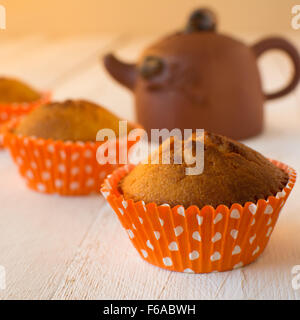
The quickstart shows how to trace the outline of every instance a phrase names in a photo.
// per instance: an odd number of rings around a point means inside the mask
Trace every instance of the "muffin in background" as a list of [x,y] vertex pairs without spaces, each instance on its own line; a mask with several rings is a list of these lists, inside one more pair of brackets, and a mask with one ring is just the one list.
[[[104,142],[96,142],[96,135],[98,130],[106,128],[115,130],[118,137],[119,118],[104,108],[86,100],[67,100],[63,102],[54,102],[39,107],[22,119],[11,122],[4,133],[4,143],[10,150],[12,156],[19,168],[19,172],[25,179],[29,188],[46,193],[57,193],[63,195],[80,195],[98,192],[105,176],[113,171],[118,166],[118,162],[114,163],[98,164],[96,157],[97,149]],[[121,144],[121,148],[130,148],[136,141],[128,141],[127,146]],[[119,149],[119,137],[116,141],[116,158],[118,161]],[[135,126],[129,125],[128,130]]]
[[[244,266],[254,261],[264,250],[273,231],[280,212],[293,188],[296,178],[295,170],[277,161],[267,159],[255,151],[239,143],[221,136],[205,132],[204,138],[204,172],[198,176],[184,174],[187,164],[147,164],[129,165],[118,169],[104,181],[101,191],[115,212],[133,244],[142,258],[153,265],[173,271],[192,273],[204,273],[230,270]],[[174,143],[171,156],[180,151]],[[159,149],[160,156],[165,143]]]
[[[0,77],[0,127],[6,122],[24,115],[30,112],[39,106],[45,103],[49,102],[51,96],[49,92],[40,92],[34,89],[30,86],[23,82],[14,78]],[[0,147],[2,147],[2,142],[0,142]]]
[[[103,107],[91,102],[84,100],[67,100],[63,102],[55,102],[44,105],[30,113],[30,114],[22,120],[15,130],[15,133],[20,135],[33,136],[40,138],[67,141],[95,141],[97,133],[100,129],[105,128],[111,129],[115,132],[117,137],[119,134],[119,118],[107,110]],[[128,130],[132,130],[132,126],[128,125]]]
[[1,104],[8,103],[14,103],[31,102],[39,100],[41,98],[41,94],[30,86],[25,83],[13,78],[0,77],[0,102]]

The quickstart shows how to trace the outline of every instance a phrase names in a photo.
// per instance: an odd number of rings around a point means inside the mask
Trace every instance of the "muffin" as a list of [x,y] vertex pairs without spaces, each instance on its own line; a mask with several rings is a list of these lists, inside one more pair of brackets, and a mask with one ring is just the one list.
[[[192,205],[196,205],[200,208],[206,205],[210,205],[215,208],[222,203],[229,207],[234,203],[244,205],[247,201],[255,202],[261,199],[265,199],[281,190],[286,184],[288,180],[288,174],[273,164],[263,156],[257,152],[242,144],[225,137],[205,132],[204,169],[203,173],[198,175],[186,175],[186,161],[181,164],[174,164],[174,138],[160,146],[159,151],[160,160],[163,152],[170,144],[170,165],[161,164],[151,164],[150,156],[147,164],[138,164],[120,183],[120,187],[125,198],[148,203],[154,202],[159,205],[166,203],[172,206],[182,205],[186,208]],[[196,138],[193,134],[192,152],[195,153],[195,146]],[[183,148],[184,146],[182,142],[182,159],[184,159]]]
[[[118,162],[100,164],[96,157],[98,148],[105,142],[96,142],[96,134],[101,129],[113,129],[116,133],[116,160],[118,160],[119,150],[126,151],[136,142],[128,141],[127,145],[119,143],[120,139],[126,139],[126,137],[120,137],[118,130],[120,119],[102,107],[86,100],[69,100],[62,102],[55,102],[44,105],[36,109],[21,120],[10,122],[4,134],[4,143],[10,150],[12,156],[19,168],[19,172],[26,180],[28,187],[37,191],[48,193],[57,193],[63,195],[81,195],[99,191],[102,182],[106,175],[110,173],[119,166]],[[133,129],[134,125],[129,125],[128,130]]]
[[9,120],[18,116],[23,115],[27,113],[37,106],[49,101],[50,95],[49,93],[42,93],[34,89],[28,85],[16,79],[1,77],[0,80],[0,123]]
[[[50,98],[50,93],[42,93],[34,89],[28,85],[16,79],[1,77],[0,80],[0,127],[4,123],[10,120],[24,115],[31,111],[35,108],[40,105],[48,102]],[[2,145],[1,141],[0,148]]]
[[10,78],[1,77],[0,80],[0,102],[1,104],[8,103],[13,103],[32,102],[40,99],[41,98],[41,94],[39,92],[32,88],[28,85],[18,80]]
[[[130,165],[117,169],[103,184],[101,191],[117,215],[133,244],[143,259],[156,266],[174,271],[193,273],[202,273],[231,270],[251,263],[262,253],[267,244],[281,210],[294,185],[296,177],[295,171],[286,165],[274,160],[269,160],[257,152],[239,143],[222,136],[206,132],[200,140],[204,148],[204,171],[198,175],[186,175],[186,169],[191,166],[189,161],[184,161],[180,164],[174,163],[173,157],[183,152],[171,138],[170,164],[162,164],[162,154],[169,142],[164,142],[155,154],[160,161],[158,164],[144,163]],[[196,137],[192,135],[191,150],[195,156]]]
[[[67,100],[63,102],[56,102],[44,105],[34,111],[22,120],[16,129],[14,133],[26,136],[34,136],[40,138],[67,141],[95,141],[97,133],[101,128],[106,128],[111,129],[115,132],[117,137],[119,134],[119,123],[120,119],[104,108],[88,101],[82,100]],[[128,125],[128,131],[134,127]]]

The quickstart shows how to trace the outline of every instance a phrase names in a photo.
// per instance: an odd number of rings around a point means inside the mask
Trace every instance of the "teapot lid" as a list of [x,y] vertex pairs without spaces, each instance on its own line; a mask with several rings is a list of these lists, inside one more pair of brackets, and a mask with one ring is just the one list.
[[188,19],[187,23],[185,27],[185,33],[199,32],[204,31],[210,31],[212,32],[216,31],[217,19],[215,14],[212,10],[205,8],[201,8],[193,11],[190,15]]

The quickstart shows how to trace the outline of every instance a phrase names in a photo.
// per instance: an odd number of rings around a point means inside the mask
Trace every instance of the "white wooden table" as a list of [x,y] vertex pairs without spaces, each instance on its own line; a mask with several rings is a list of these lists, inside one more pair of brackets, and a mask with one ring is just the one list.
[[[6,151],[0,151],[0,264],[6,269],[6,290],[0,290],[0,299],[232,299],[300,299],[300,291],[292,288],[292,266],[300,264],[300,184],[296,185],[280,218],[266,250],[256,262],[244,268],[230,272],[199,275],[172,273],[152,266],[142,261],[135,251],[114,214],[100,195],[84,197],[63,197],[38,194],[27,189]],[[37,35],[23,38],[2,39],[0,54],[0,74],[19,77],[40,88],[53,90],[55,99],[74,98],[86,98],[102,104],[124,118],[134,119],[133,99],[129,92],[112,81],[99,63],[99,56],[108,51],[115,51],[124,59],[134,60],[142,48],[156,37],[135,38],[125,35],[93,35],[68,38],[52,39]],[[288,97],[267,104],[265,108],[266,118],[266,128],[264,134],[245,142],[265,155],[287,163],[300,172],[300,88]],[[276,88],[288,78],[289,64],[277,54],[270,54],[260,61],[263,66],[262,75],[267,88]],[[259,36],[241,36],[251,42]]]

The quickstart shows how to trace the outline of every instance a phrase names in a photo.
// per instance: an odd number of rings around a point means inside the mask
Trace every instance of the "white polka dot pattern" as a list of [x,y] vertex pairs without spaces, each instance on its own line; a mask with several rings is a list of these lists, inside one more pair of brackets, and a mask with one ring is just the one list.
[[[32,110],[42,104],[43,104],[47,103],[50,99],[51,96],[49,92],[45,93],[41,93],[41,97],[37,100],[32,102],[10,103],[5,104],[1,103],[0,106],[0,125],[1,125],[5,122],[12,121],[16,121],[21,117],[25,115]],[[0,142],[0,148],[2,148],[4,142],[1,137]],[[4,124],[6,126],[7,124],[8,123]]]
[[193,239],[200,242],[201,240],[201,236],[199,232],[198,231],[194,231],[196,232],[193,232],[192,237]]
[[65,173],[66,169],[64,164],[59,164],[58,167],[58,171],[62,173]]
[[56,179],[55,181],[55,185],[57,188],[61,188],[63,185],[63,181],[59,179]]
[[152,264],[171,270],[191,273],[216,272],[243,267],[253,261],[262,253],[268,242],[279,214],[281,203],[285,202],[295,181],[292,179],[292,185],[276,198],[271,196],[266,200],[261,200],[255,204],[250,202],[242,206],[235,203],[230,209],[222,205],[215,209],[208,206],[204,206],[201,210],[194,206],[187,208],[180,206],[171,207],[167,204],[157,205],[151,203],[137,202],[126,200],[117,191],[118,182],[123,174],[127,174],[134,166],[129,166],[119,169],[107,179],[111,187],[110,194],[107,199],[111,206],[123,211],[123,214],[117,213],[125,229],[134,232],[134,236],[131,240],[139,251],[141,256]]
[[252,253],[253,256],[257,254],[259,252],[260,248],[258,245],[256,248]]
[[40,192],[45,192],[46,188],[44,184],[40,183],[39,184],[38,182],[37,187]]
[[269,227],[266,234],[266,237],[269,237],[271,233],[273,228],[271,227]]
[[243,262],[238,262],[240,263],[235,264],[233,268],[236,269],[243,267]]
[[176,242],[174,241],[170,243],[168,247],[170,251],[178,251],[178,246]]
[[179,215],[185,216],[185,212],[184,208],[180,206],[181,207],[178,207],[177,211]]
[[78,175],[80,171],[79,167],[76,167],[76,166],[71,169],[71,174],[75,176],[76,175]]
[[127,232],[129,237],[132,239],[134,238],[134,234],[132,230],[128,229]]
[[232,229],[230,232],[230,234],[233,239],[237,239],[239,231],[235,229]]
[[145,259],[146,257],[147,259],[148,255],[147,251],[146,251],[142,249],[141,250],[142,254]]
[[42,179],[46,181],[50,179],[51,176],[49,172],[47,171],[43,172],[42,173]]
[[173,263],[171,258],[167,257],[164,257],[163,260],[164,265],[167,266],[172,266]]
[[253,204],[250,204],[248,208],[250,212],[254,215],[255,215],[257,208],[257,206],[256,205],[252,203]]
[[249,243],[252,244],[256,237],[256,234],[255,234],[249,238]]
[[214,242],[216,242],[220,240],[221,240],[222,236],[220,232],[218,232],[212,237],[211,241]]
[[178,226],[174,228],[174,232],[176,237],[180,236],[183,232],[184,231],[182,226]]
[[55,193],[65,195],[76,195],[87,194],[99,191],[105,177],[111,173],[119,165],[99,165],[96,158],[97,144],[91,143],[78,143],[47,140],[39,138],[18,136],[12,133],[5,135],[5,139],[22,176],[26,179],[27,185],[31,188],[40,192],[51,193]]
[[210,260],[213,261],[217,261],[221,259],[221,254],[220,253],[216,251],[216,252],[213,253],[213,255],[211,255]]
[[232,255],[235,255],[241,253],[241,249],[240,246],[236,245],[233,250],[232,253]]
[[203,221],[203,217],[198,215],[198,213],[196,216],[198,225],[202,225]]
[[161,239],[160,238],[160,232],[158,231],[154,231],[154,235],[157,240]]
[[34,176],[31,170],[28,170],[26,173],[27,178],[29,179],[33,179],[34,177]]
[[239,219],[240,217],[240,213],[237,209],[233,209],[231,212],[230,217],[233,219]]
[[189,273],[193,273],[191,274],[196,273],[191,269],[188,268],[186,269],[182,272]]
[[272,206],[268,204],[265,209],[264,213],[266,214],[270,214],[274,211],[273,210]]
[[216,224],[222,220],[223,219],[223,215],[220,213],[218,213],[215,218],[213,222],[215,224]]
[[146,243],[147,247],[151,249],[152,250],[154,250],[154,248],[149,239],[148,241],[147,239]]
[[195,260],[199,258],[199,256],[200,256],[198,251],[195,250],[190,253],[189,254],[189,259],[191,260]]

